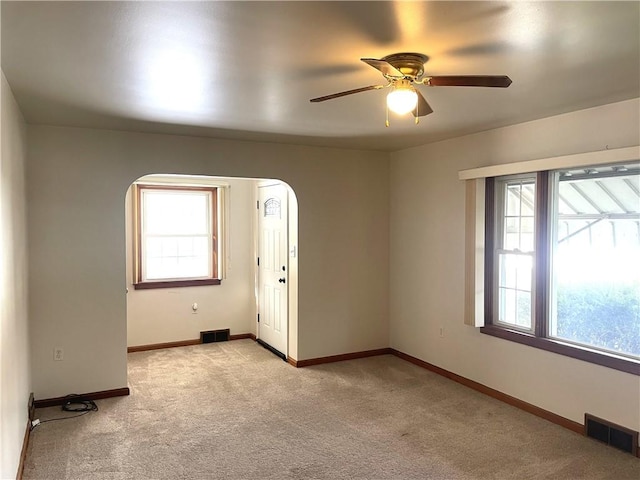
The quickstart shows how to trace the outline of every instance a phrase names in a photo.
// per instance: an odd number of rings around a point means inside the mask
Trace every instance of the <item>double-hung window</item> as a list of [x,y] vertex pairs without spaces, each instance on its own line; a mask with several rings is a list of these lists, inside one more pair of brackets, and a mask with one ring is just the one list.
[[485,183],[485,227],[484,332],[492,335],[640,375],[640,164],[627,164],[541,171],[530,174],[489,177]]
[[136,205],[135,209],[137,233],[136,238],[136,289],[220,284],[218,260],[218,211],[217,187],[195,187],[160,185],[136,185]]
[[500,221],[496,225],[494,266],[495,276],[494,300],[496,307],[494,316],[496,323],[525,331],[532,331],[533,324],[532,317],[533,269],[535,255],[534,243],[535,181],[535,177],[510,177],[496,182],[496,204],[499,210],[498,217]]

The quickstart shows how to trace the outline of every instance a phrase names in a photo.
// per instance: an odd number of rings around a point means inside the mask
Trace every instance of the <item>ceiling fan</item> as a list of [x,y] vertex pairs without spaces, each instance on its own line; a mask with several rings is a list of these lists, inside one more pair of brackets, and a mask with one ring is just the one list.
[[367,58],[361,58],[362,61],[379,70],[387,81],[386,85],[373,85],[310,99],[312,103],[320,102],[362,92],[390,87],[391,91],[387,96],[387,113],[386,126],[389,126],[388,113],[389,109],[399,114],[413,113],[417,125],[419,118],[434,112],[422,94],[416,89],[414,85],[437,86],[455,86],[492,87],[507,88],[512,82],[508,76],[486,75],[480,75],[428,76],[424,75],[424,65],[430,57],[420,53],[395,53],[379,59]]

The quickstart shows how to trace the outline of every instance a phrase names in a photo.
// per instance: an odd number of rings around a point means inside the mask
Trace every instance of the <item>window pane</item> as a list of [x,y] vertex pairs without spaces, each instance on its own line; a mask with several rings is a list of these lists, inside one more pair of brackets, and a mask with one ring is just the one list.
[[521,217],[521,219],[520,251],[532,252],[534,249],[534,216]]
[[189,234],[207,234],[209,230],[210,219],[209,210],[210,196],[209,192],[187,191],[142,190],[143,216],[143,228],[145,233],[154,235]]
[[535,194],[535,183],[523,183],[521,186],[521,196],[522,200],[521,205],[521,216],[534,216]]
[[501,287],[515,289],[516,287],[516,277],[517,279],[515,264],[514,260],[515,255],[509,255],[502,254],[500,257],[500,265],[499,269],[500,275],[499,286]]
[[499,314],[499,321],[507,324],[516,325],[517,317],[516,313],[517,309],[516,304],[516,294],[515,290],[503,288],[499,288],[499,303],[500,307]]
[[506,208],[505,212],[506,216],[519,216],[520,214],[521,194],[520,196],[521,188],[520,183],[515,185],[507,185]]
[[517,310],[516,312],[517,316],[516,325],[529,329],[531,328],[531,292],[527,291],[522,291],[520,290],[516,292]]
[[498,301],[499,308],[498,317],[499,322],[526,329],[532,329],[531,309],[532,264],[533,260],[532,256],[527,254],[499,254],[499,268]]
[[149,236],[146,241],[145,258],[145,280],[192,278],[207,277],[211,276],[210,267],[211,261],[209,253],[209,240],[208,236],[192,237],[153,237]]
[[502,226],[502,248],[506,250],[517,250],[527,252],[534,252],[534,216],[535,194],[535,184],[533,180],[527,179],[522,180],[508,180],[504,181],[504,202]]
[[634,186],[639,182],[639,174],[608,176],[595,174],[588,177],[558,179],[555,190],[553,225],[555,229],[552,262],[551,312],[549,330],[550,336],[620,353],[640,356],[640,248],[640,198]]

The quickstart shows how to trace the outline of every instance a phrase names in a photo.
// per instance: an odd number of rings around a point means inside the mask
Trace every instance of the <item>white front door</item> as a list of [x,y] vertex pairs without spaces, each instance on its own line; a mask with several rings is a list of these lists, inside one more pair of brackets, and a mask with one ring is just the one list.
[[259,269],[259,300],[258,311],[259,315],[258,332],[257,338],[285,356],[287,355],[288,325],[288,224],[287,187],[282,184],[259,187],[258,217]]

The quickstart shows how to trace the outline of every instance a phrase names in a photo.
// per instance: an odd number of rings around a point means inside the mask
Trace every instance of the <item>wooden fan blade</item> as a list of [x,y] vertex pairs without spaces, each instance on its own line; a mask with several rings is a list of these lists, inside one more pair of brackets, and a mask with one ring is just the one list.
[[416,91],[418,98],[418,103],[416,108],[412,112],[415,117],[421,117],[433,113],[433,110],[424,97],[417,89]]
[[404,74],[398,70],[386,61],[377,59],[369,58],[361,58],[361,62],[362,61],[375,68],[381,72],[385,75],[393,77],[403,78]]
[[357,93],[384,88],[384,85],[374,85],[351,90],[341,92],[311,99],[310,102],[316,103],[317,102],[321,102]]
[[512,83],[511,79],[507,76],[479,75],[481,76],[438,76],[428,77],[424,83],[424,85],[431,86],[462,86],[485,87],[493,87],[506,88]]

